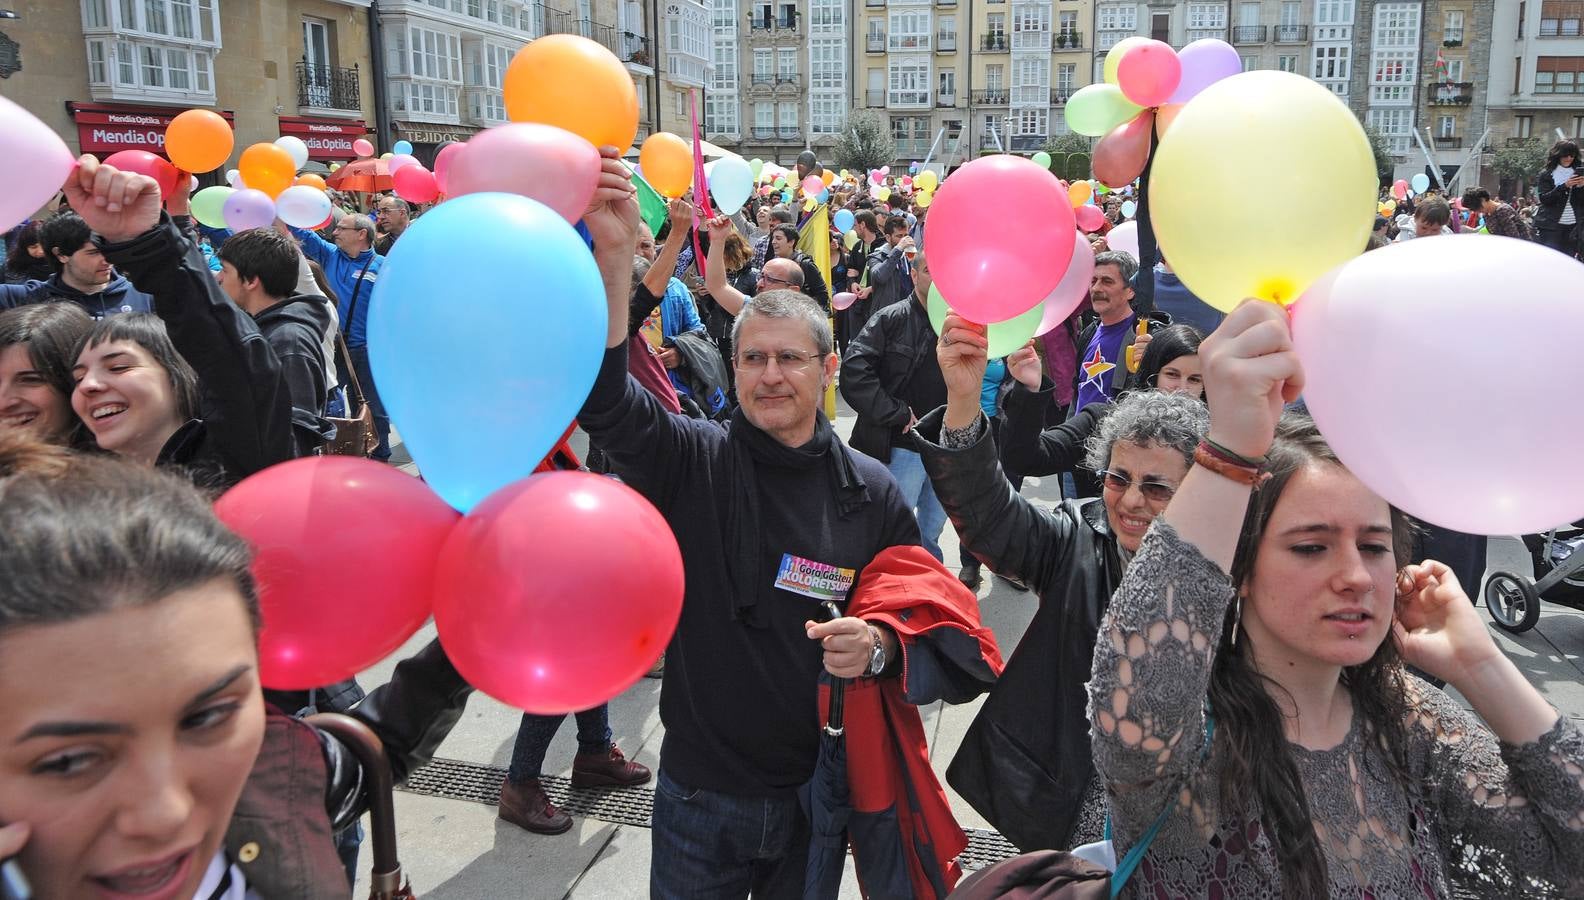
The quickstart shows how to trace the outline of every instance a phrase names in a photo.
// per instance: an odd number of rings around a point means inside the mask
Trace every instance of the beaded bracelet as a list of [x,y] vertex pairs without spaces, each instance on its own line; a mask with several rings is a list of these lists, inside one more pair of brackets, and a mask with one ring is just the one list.
[[1249,466],[1223,458],[1206,442],[1201,442],[1197,447],[1194,454],[1195,464],[1232,481],[1253,487],[1257,487],[1271,478],[1270,473],[1262,472],[1258,466]]
[[1267,461],[1267,457],[1263,456],[1257,457],[1249,457],[1235,452],[1225,446],[1207,437],[1203,439],[1203,444],[1215,455],[1229,462],[1249,468],[1258,469],[1263,468]]

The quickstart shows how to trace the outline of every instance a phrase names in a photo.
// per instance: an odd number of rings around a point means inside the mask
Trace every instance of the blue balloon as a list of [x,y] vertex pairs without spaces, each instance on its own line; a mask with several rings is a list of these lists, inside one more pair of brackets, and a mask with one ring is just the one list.
[[[607,331],[606,300],[600,274],[586,243],[565,219],[545,205],[514,193],[476,193],[450,199],[414,221],[387,259],[369,299],[368,340],[371,366],[388,412],[431,487],[452,506],[465,513],[496,490],[528,476],[559,439],[580,408],[603,361]],[[512,260],[512,265],[458,264],[459,247],[476,260]]]
[[792,192],[788,190],[782,192],[781,197],[783,202],[791,202],[793,196]]
[[816,197],[816,201],[820,203],[828,202],[830,195],[828,188],[826,189],[822,189]]
[[413,152],[413,146],[409,141],[403,140],[399,140],[393,146],[391,151],[395,154],[404,154],[411,155]]
[[841,209],[834,214],[833,223],[838,230],[845,234],[847,232],[853,229],[855,222],[854,214],[849,210],[845,209]]
[[1410,182],[1410,186],[1415,193],[1422,193],[1428,189],[1430,185],[1430,177],[1425,173],[1421,172],[1413,176]]

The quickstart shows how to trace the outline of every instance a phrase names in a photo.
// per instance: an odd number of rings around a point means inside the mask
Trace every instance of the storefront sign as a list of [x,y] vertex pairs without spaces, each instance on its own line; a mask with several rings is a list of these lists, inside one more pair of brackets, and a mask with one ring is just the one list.
[[293,135],[302,139],[308,146],[310,159],[323,160],[350,160],[358,157],[352,146],[354,141],[367,135],[370,130],[362,120],[343,121],[305,118],[301,117],[281,117],[279,123],[281,135]]
[[415,144],[438,144],[450,141],[466,141],[480,130],[440,125],[432,125],[425,123],[415,123],[395,122],[397,136]]
[[[81,152],[104,154],[130,149],[140,149],[162,154],[166,129],[172,119],[185,110],[172,108],[119,106],[99,104],[69,102],[68,107],[78,128]],[[234,127],[234,114],[229,111],[218,112]]]

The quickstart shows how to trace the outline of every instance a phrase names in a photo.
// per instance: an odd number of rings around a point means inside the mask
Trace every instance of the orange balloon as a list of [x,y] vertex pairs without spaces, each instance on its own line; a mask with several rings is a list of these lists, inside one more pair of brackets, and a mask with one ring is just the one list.
[[321,176],[311,173],[306,173],[297,177],[293,183],[295,185],[304,185],[313,187],[322,191],[327,190],[327,185],[325,181]]
[[229,157],[234,146],[234,136],[230,126],[223,117],[213,111],[202,109],[190,109],[174,117],[166,129],[164,149],[171,162],[181,170],[192,173],[202,173],[212,171],[222,166]]
[[1183,107],[1182,103],[1164,104],[1156,109],[1156,133],[1161,137],[1165,134]]
[[635,82],[616,56],[599,43],[574,34],[550,34],[532,41],[516,53],[506,71],[503,88],[507,116],[511,121],[540,123],[560,127],[584,138],[597,147],[612,146],[622,151],[631,146],[637,133],[639,110]]
[[275,144],[260,142],[243,150],[238,167],[241,177],[247,186],[264,192],[272,198],[276,197],[294,182],[296,172],[295,165],[289,153],[283,148]]
[[[1072,207],[1076,208],[1085,204],[1092,194],[1092,189],[1087,181],[1075,181],[1069,186],[1068,193]],[[252,186],[252,182],[248,180],[247,185]]]
[[835,173],[828,169],[825,169],[822,174],[821,177],[825,186],[830,186],[836,178]]
[[643,176],[656,191],[667,198],[677,198],[685,194],[692,183],[694,172],[694,163],[690,146],[678,136],[665,132],[656,132],[646,139],[641,147],[639,161]]

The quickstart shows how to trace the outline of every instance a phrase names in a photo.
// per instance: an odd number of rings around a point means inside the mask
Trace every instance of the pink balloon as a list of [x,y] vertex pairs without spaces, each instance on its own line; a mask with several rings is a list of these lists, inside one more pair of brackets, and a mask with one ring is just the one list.
[[66,144],[43,122],[10,100],[0,96],[0,158],[6,161],[0,168],[0,223],[0,228],[9,228],[31,215],[51,199],[74,169],[76,162]]
[[456,156],[461,150],[464,144],[460,142],[454,142],[446,145],[439,150],[435,158],[433,170],[437,183],[442,194],[450,195],[448,188],[449,169]]
[[352,145],[353,152],[360,158],[372,157],[374,154],[374,147],[368,140],[360,138],[355,140]]
[[1175,89],[1165,103],[1185,103],[1211,84],[1242,72],[1242,62],[1236,50],[1229,43],[1216,39],[1202,39],[1190,43],[1177,53],[1180,66],[1180,79]]
[[[968,162],[941,184],[931,205],[927,238],[931,274],[942,295],[950,297],[953,309],[973,321],[995,323],[1017,316],[1051,293],[1066,272],[1076,225],[1068,196],[1060,190],[1056,177],[1028,159],[998,153]],[[1037,223],[1039,227],[1006,229],[1007,221]]]
[[420,164],[414,163],[401,168],[392,175],[393,187],[398,196],[409,202],[418,203],[431,203],[438,197],[439,189],[435,176]]
[[808,175],[801,183],[802,190],[805,195],[811,197],[816,196],[825,189],[824,181],[817,175]]
[[1094,267],[1094,251],[1088,239],[1076,234],[1071,258],[1067,271],[1062,280],[1045,300],[1043,318],[1034,336],[1043,335],[1065,322],[1088,296],[1092,282]]
[[857,298],[856,294],[851,292],[842,292],[834,295],[831,302],[834,309],[839,310],[844,310],[850,307],[856,302]]
[[[1557,414],[1556,395],[1542,386],[1576,384],[1581,376],[1576,337],[1584,331],[1584,304],[1568,286],[1584,283],[1584,265],[1537,243],[1478,234],[1418,240],[1354,258],[1314,283],[1295,303],[1293,339],[1306,373],[1305,400],[1314,419],[1342,462],[1375,493],[1412,515],[1453,530],[1477,534],[1533,533],[1584,517],[1584,479],[1567,476],[1584,441],[1584,417]],[[1431,358],[1452,362],[1458,371],[1479,374],[1448,390],[1446,366],[1424,364]],[[1501,297],[1501,319],[1535,327],[1492,330],[1492,297]],[[1414,272],[1415,290],[1401,291],[1403,272]],[[1478,429],[1468,429],[1470,410],[1477,410]]]
[[1141,175],[1148,158],[1154,126],[1155,112],[1147,108],[1132,119],[1118,126],[1098,141],[1092,155],[1092,169],[1097,180],[1112,188],[1120,188],[1131,183]]
[[1391,191],[1392,195],[1398,200],[1402,200],[1406,198],[1408,191],[1408,182],[1403,179],[1399,179],[1393,183]]
[[388,169],[393,177],[397,171],[409,165],[421,165],[415,157],[409,154],[394,154],[388,162]]
[[1133,256],[1136,262],[1139,258],[1138,227],[1136,220],[1129,220],[1115,227],[1104,236],[1109,250],[1126,252]]
[[890,171],[889,165],[881,167],[880,171],[883,176],[888,176]]
[[1117,68],[1118,85],[1125,96],[1135,104],[1148,108],[1157,106],[1168,101],[1177,89],[1183,73],[1182,63],[1170,45],[1157,40],[1148,40],[1131,48],[1122,56]]
[[131,149],[119,151],[106,157],[105,164],[121,171],[133,172],[151,177],[158,182],[162,197],[170,197],[175,191],[175,186],[179,173],[175,166],[164,158],[148,151]]
[[1086,233],[1091,233],[1099,231],[1103,227],[1104,215],[1097,207],[1086,204],[1075,210],[1075,218],[1079,231]]
[[514,123],[489,128],[471,138],[452,160],[447,180],[448,195],[453,197],[475,192],[498,191],[519,194],[546,204],[571,223],[576,223],[587,209],[599,177],[601,164],[599,154],[589,142],[560,128],[536,123]]

